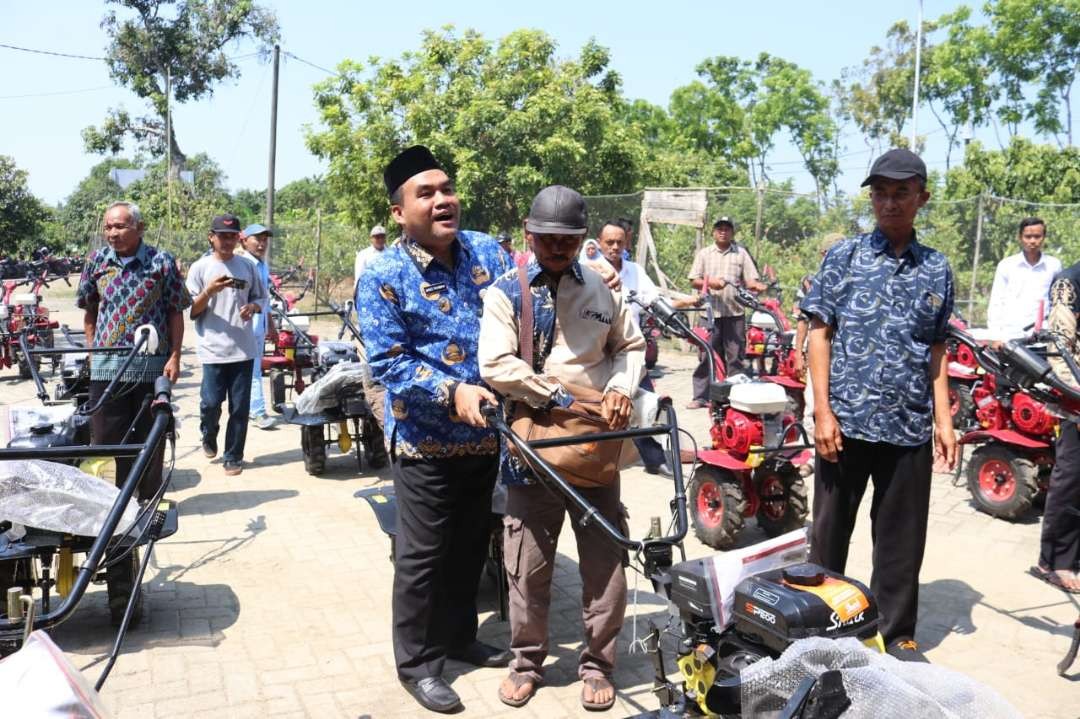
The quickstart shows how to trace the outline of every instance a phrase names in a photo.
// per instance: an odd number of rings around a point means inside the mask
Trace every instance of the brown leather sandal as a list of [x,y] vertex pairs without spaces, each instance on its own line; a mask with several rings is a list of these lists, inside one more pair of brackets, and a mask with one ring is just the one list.
[[581,704],[586,710],[593,711],[604,711],[609,709],[615,704],[615,687],[609,680],[604,677],[591,677],[583,680],[583,684],[589,688],[594,696],[600,691],[608,687],[612,688],[612,696],[610,700],[606,702],[601,702],[589,701],[585,699],[584,688],[581,697]]
[[511,672],[507,677],[512,683],[514,687],[514,695],[524,684],[532,684],[532,689],[525,697],[518,699],[513,697],[504,695],[501,683],[498,692],[499,698],[502,703],[515,708],[521,707],[528,703],[532,696],[536,694],[537,682],[527,675],[519,674],[515,672]]

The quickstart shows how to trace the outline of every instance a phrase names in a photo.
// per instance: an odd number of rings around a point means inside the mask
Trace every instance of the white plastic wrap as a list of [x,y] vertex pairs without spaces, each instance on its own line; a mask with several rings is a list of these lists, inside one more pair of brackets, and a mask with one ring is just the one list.
[[[110,483],[68,465],[38,460],[21,461],[0,461],[0,519],[28,527],[83,536],[99,535],[106,516],[118,497],[120,491]],[[118,531],[123,532],[135,522],[138,509],[134,501],[130,500],[118,526]]]
[[78,670],[72,665],[44,631],[34,631],[19,651],[0,661],[0,695],[3,699],[3,715],[10,717],[31,717],[49,719],[106,719],[111,716],[97,693]]
[[362,362],[344,362],[332,366],[328,372],[307,388],[298,397],[295,404],[297,412],[301,414],[315,414],[327,408],[337,406],[339,393],[362,392],[366,363]]
[[835,640],[818,637],[796,641],[777,660],[763,659],[742,670],[741,704],[743,716],[774,718],[805,677],[818,677],[827,670],[841,670],[844,687],[852,704],[843,714],[844,719],[1018,719],[1022,716],[994,690],[960,673],[939,665],[901,661],[873,650],[853,638]]

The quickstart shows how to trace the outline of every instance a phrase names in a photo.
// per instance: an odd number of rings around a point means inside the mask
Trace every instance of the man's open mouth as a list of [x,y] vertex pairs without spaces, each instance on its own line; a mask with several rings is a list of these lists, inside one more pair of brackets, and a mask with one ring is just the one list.
[[436,212],[433,216],[433,222],[447,222],[455,220],[455,215],[453,211],[447,210],[445,211]]

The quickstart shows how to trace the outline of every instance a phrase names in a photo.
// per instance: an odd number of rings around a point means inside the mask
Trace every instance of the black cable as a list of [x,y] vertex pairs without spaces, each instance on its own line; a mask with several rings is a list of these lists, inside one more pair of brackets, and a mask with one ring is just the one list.
[[68,95],[85,93],[94,91],[98,91],[106,89],[115,88],[115,85],[110,85],[76,90],[45,92],[41,93],[35,93],[16,95],[0,96],[0,100],[18,99]]
[[26,52],[37,54],[76,59],[82,59],[100,61],[105,61],[108,59],[104,57],[89,56],[52,51],[33,49],[0,43],[0,48]]
[[283,54],[302,63],[310,66],[314,68],[335,76],[340,75],[340,73],[326,68],[306,60],[288,51],[284,51]]

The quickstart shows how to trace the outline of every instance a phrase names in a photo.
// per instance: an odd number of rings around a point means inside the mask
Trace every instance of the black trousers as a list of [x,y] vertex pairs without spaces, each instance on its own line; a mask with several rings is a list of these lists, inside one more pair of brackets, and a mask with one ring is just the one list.
[[394,467],[394,485],[397,501],[397,528],[392,613],[394,651],[398,674],[402,679],[417,679],[441,675],[447,654],[463,649],[475,640],[477,629],[476,594],[491,532],[491,496],[498,469],[497,455],[431,460],[398,457]]
[[[724,362],[726,376],[730,376],[742,370],[744,365],[746,325],[744,315],[728,317],[716,317],[711,328],[705,321],[701,324],[709,329],[711,345]],[[710,383],[714,381],[714,377],[709,377],[708,364],[703,352],[701,358],[692,378],[694,399],[703,402],[708,402]]]
[[1042,526],[1039,565],[1045,568],[1075,571],[1080,563],[1080,515],[1069,510],[1080,510],[1080,433],[1075,423],[1063,421],[1060,435],[1056,445],[1055,464],[1051,474],[1045,505]]
[[873,546],[873,570],[870,585],[881,615],[881,632],[887,644],[902,638],[914,638],[918,607],[919,576],[926,542],[932,464],[931,443],[910,447],[864,441],[843,437],[843,450],[835,464],[817,457],[815,461],[815,482],[810,560],[836,572],[845,572],[851,536],[868,479],[872,479],[874,487],[870,515]]
[[[91,445],[121,444],[148,395],[153,395],[153,382],[145,382],[134,385],[121,385],[122,396],[111,398],[91,418]],[[154,495],[161,483],[164,450],[166,442],[162,442],[154,456],[139,486],[137,496],[141,501]],[[139,419],[129,443],[144,442],[153,423],[153,415],[148,408]],[[119,487],[126,480],[135,457],[117,457],[116,461],[116,483]],[[109,383],[105,381],[90,381],[88,399],[90,403],[96,403]]]

